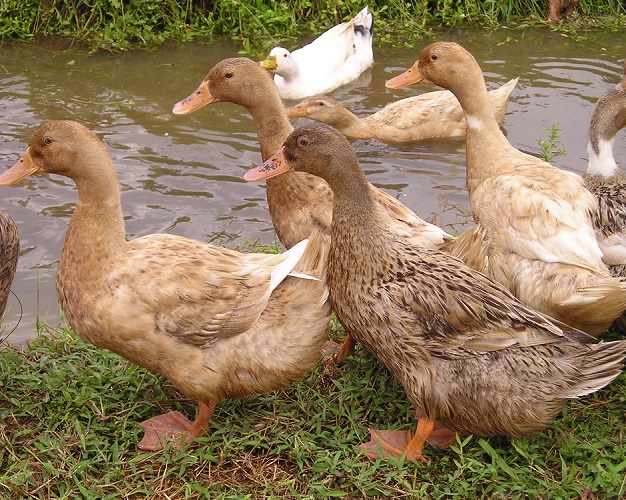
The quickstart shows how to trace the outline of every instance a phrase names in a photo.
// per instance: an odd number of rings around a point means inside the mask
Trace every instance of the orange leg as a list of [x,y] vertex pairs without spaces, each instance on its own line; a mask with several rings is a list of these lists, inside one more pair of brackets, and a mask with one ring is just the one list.
[[356,346],[356,342],[350,334],[347,334],[346,338],[341,346],[335,342],[329,341],[325,342],[322,353],[326,355],[329,351],[333,351],[339,349],[339,353],[332,355],[328,355],[322,362],[325,364],[329,364],[333,363],[338,365],[342,363],[346,355],[352,355]]
[[422,451],[425,444],[434,427],[435,423],[434,420],[428,420],[420,419],[418,422],[416,432],[412,439],[407,445],[405,451],[407,460],[417,460],[426,461],[426,458],[422,455]]
[[144,436],[138,445],[139,449],[151,451],[157,451],[162,449],[167,441],[172,441],[175,446],[181,446],[206,433],[217,402],[210,402],[206,403],[199,401],[196,419],[192,423],[183,415],[177,411],[171,411],[166,414],[154,417],[145,421],[140,424],[144,429]]
[[391,457],[400,458],[405,454],[406,460],[416,460],[425,461],[427,460],[422,454],[423,447],[435,425],[434,421],[419,419],[415,435],[410,431],[381,431],[370,428],[371,441],[358,446],[369,458],[380,458],[379,453],[379,445],[382,450],[384,459]]

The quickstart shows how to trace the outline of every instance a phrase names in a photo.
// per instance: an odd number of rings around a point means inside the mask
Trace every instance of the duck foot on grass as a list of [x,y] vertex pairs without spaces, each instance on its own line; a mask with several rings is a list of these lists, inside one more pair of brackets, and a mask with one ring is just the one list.
[[[400,458],[406,453],[406,460],[428,461],[422,454],[423,445],[427,442],[433,446],[448,447],[456,441],[456,433],[435,421],[419,420],[415,435],[411,430],[394,431],[370,429],[371,440],[357,447],[372,459],[383,458],[387,459],[391,457]],[[382,458],[379,452],[382,451]]]
[[192,424],[183,414],[178,411],[171,411],[165,414],[150,418],[140,424],[144,430],[144,436],[137,446],[142,450],[149,451],[157,451],[161,450],[165,447],[166,443],[171,442],[175,447],[179,448],[188,444],[196,438],[205,434],[207,429],[215,407],[215,403],[206,404],[199,401],[198,408],[198,415]]
[[346,355],[350,355],[354,354],[356,342],[352,336],[348,334],[342,345],[330,340],[325,342],[322,348],[322,353],[324,357],[321,363],[327,365],[331,364],[340,365],[343,361]]

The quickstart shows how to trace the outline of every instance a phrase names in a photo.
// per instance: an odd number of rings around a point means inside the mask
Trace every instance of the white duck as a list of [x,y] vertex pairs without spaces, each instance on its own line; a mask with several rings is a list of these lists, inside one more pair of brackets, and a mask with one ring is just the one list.
[[372,39],[373,18],[367,6],[352,19],[331,28],[309,44],[292,52],[282,47],[276,47],[271,50],[269,56],[259,64],[275,73],[274,80],[282,99],[299,99],[313,95],[327,93],[356,79],[373,64]]

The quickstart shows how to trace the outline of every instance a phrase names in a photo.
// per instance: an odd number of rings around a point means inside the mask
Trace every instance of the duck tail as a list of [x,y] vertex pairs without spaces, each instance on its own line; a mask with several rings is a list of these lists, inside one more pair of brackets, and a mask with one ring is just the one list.
[[373,14],[368,11],[368,7],[367,6],[359,12],[353,19],[354,23],[353,25],[355,34],[371,39],[373,36]]
[[616,378],[621,372],[623,366],[622,362],[626,355],[626,341],[601,342],[596,344],[589,344],[587,349],[582,349],[573,361],[579,366],[580,376],[578,383],[571,387],[571,393],[564,397],[575,398],[590,394],[604,387]]
[[315,229],[308,239],[308,245],[302,256],[290,274],[293,276],[304,275],[309,278],[313,278],[317,280],[325,282],[327,265],[330,248],[330,236]]
[[519,80],[519,76],[509,81],[498,88],[490,91],[489,94],[491,100],[492,106],[497,122],[501,124],[504,118],[511,94]]

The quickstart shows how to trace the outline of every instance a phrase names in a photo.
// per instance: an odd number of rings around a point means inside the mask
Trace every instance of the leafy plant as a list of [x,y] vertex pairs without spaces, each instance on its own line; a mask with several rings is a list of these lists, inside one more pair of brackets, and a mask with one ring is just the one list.
[[558,156],[565,156],[568,154],[559,138],[562,133],[558,123],[554,123],[550,128],[542,128],[542,130],[546,130],[550,133],[546,141],[540,138],[537,141],[541,149],[540,155],[545,161],[549,162]]

